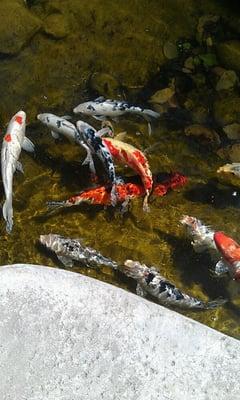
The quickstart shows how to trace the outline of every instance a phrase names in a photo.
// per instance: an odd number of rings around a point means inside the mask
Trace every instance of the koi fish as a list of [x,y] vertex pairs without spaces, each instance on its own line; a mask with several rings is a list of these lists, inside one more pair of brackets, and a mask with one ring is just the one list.
[[[116,121],[120,115],[121,116],[127,113],[140,115],[148,121],[154,118],[159,118],[160,114],[154,111],[137,106],[131,105],[128,102],[116,100],[106,99],[102,96],[92,101],[85,102],[79,105],[73,109],[73,113],[80,113],[92,116],[94,118],[100,120],[104,120],[110,118]],[[150,124],[148,126],[149,130],[149,134],[151,133],[151,129]]]
[[117,179],[115,171],[115,167],[113,161],[112,155],[104,141],[99,133],[94,130],[90,125],[82,121],[77,121],[77,128],[84,141],[92,153],[92,154],[96,154],[102,163],[108,175],[109,180],[111,184],[111,203],[114,207],[117,202],[117,193],[116,191]]
[[226,235],[222,232],[215,232],[214,235],[214,239],[216,246],[220,253],[223,259],[223,263],[221,263],[225,266],[225,270],[224,271],[224,267],[222,267],[222,273],[227,272],[231,275],[233,279],[239,282],[240,282],[240,245],[230,237]]
[[114,261],[109,258],[103,256],[95,250],[89,247],[83,246],[81,239],[74,239],[66,238],[57,234],[49,234],[47,235],[40,235],[40,242],[49,249],[54,252],[63,265],[67,267],[73,267],[73,261],[77,261],[81,262],[84,266],[92,268],[107,266],[114,269],[118,269],[118,264]]
[[3,139],[1,153],[1,168],[2,178],[4,189],[6,199],[3,205],[3,217],[6,222],[6,230],[8,234],[12,231],[13,223],[12,193],[13,177],[16,170],[23,172],[22,164],[18,161],[22,148],[27,151],[34,152],[34,144],[25,136],[26,122],[26,114],[24,111],[20,111],[14,115],[8,124],[7,131]]
[[[95,188],[86,190],[74,196],[72,196],[68,199],[64,201],[56,201],[48,202],[48,206],[55,208],[68,207],[74,206],[78,205],[82,203],[87,203],[95,205],[111,206],[111,198],[109,190],[106,186],[100,186]],[[161,182],[154,185],[152,194],[156,196],[164,196],[169,190],[173,189],[178,188],[186,184],[187,180],[185,176],[178,173],[173,174],[169,174],[167,178]],[[117,198],[119,203],[123,203],[127,200],[144,196],[145,190],[142,184],[130,182],[129,182],[116,186]]]
[[186,215],[184,215],[180,222],[186,229],[188,234],[192,239],[191,243],[195,251],[195,252],[200,253],[205,251],[206,250],[213,250],[215,254],[217,253],[217,249],[214,240],[214,232],[209,226],[205,225],[198,219],[197,218]]
[[152,175],[147,158],[145,156],[140,150],[129,144],[116,139],[108,138],[102,138],[103,142],[108,148],[112,156],[116,161],[121,163],[127,165],[140,175],[146,194],[144,198],[143,205],[143,211],[149,211],[148,200],[150,194],[152,190],[153,184],[153,180]]
[[121,272],[134,279],[137,281],[136,293],[143,297],[147,296],[148,294],[155,299],[156,299],[159,304],[170,306],[179,307],[183,309],[197,309],[204,310],[213,309],[226,303],[226,300],[222,299],[218,299],[208,302],[207,303],[183,293],[171,283],[162,276],[159,273],[154,267],[148,267],[144,264],[140,264],[138,261],[126,260],[123,266],[120,267]]
[[221,167],[217,170],[217,173],[223,173],[221,172],[228,174],[232,174],[236,176],[238,178],[240,178],[240,163],[232,163],[230,164],[226,164]]
[[[184,216],[180,222],[187,228],[187,232],[193,239],[191,243],[194,249],[198,254],[207,250],[210,254],[211,258],[215,261],[220,258],[224,250],[224,246],[228,245],[230,246],[232,239],[230,238],[226,239],[227,237],[223,233],[214,231],[204,224],[199,220],[194,217]],[[227,261],[225,257],[223,257],[217,262],[215,266],[214,271],[217,276],[223,275],[236,267],[231,267],[230,269]]]
[[60,117],[56,115],[48,113],[37,114],[37,119],[47,126],[51,131],[52,137],[58,140],[61,135],[67,138],[71,143],[80,145],[82,147],[86,150],[87,154],[84,164],[89,164],[90,170],[93,175],[97,174],[96,173],[91,151],[79,133],[75,125],[63,117]]

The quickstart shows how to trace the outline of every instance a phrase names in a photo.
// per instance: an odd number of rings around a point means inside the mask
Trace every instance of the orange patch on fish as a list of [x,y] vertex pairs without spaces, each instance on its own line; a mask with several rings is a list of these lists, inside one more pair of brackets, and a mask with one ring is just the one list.
[[22,123],[23,118],[20,116],[16,116],[15,119],[16,122],[21,125]]
[[11,142],[12,139],[10,134],[9,133],[5,135],[4,140],[7,142]]

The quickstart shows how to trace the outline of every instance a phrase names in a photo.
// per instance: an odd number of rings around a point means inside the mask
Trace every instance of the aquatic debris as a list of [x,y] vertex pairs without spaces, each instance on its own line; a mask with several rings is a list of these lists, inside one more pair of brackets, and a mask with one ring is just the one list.
[[[48,206],[55,208],[69,207],[78,205],[82,203],[88,203],[94,205],[111,206],[111,197],[110,192],[108,187],[104,186],[100,186],[98,187],[92,188],[84,191],[74,196],[71,196],[68,200],[62,201],[56,201],[48,202]],[[158,182],[157,177],[153,177],[156,182],[153,186],[152,196],[162,197],[170,190],[179,188],[183,186],[187,183],[187,177],[179,173],[174,173],[170,174],[165,174],[166,176]],[[145,192],[144,185],[137,183],[130,182],[122,184],[116,185],[117,199],[120,204],[128,200],[144,196]]]
[[141,296],[144,297],[148,295],[157,300],[158,303],[164,305],[178,307],[184,309],[195,309],[204,310],[213,309],[226,303],[226,299],[217,299],[213,301],[206,302],[190,296],[182,292],[166,279],[153,267],[148,267],[144,264],[140,264],[138,261],[126,260],[123,266],[120,267],[121,272],[134,279],[137,281],[136,293]]
[[63,265],[67,267],[73,267],[73,261],[81,262],[81,264],[87,267],[94,268],[105,266],[115,269],[118,269],[118,264],[114,261],[109,258],[103,256],[95,250],[89,247],[84,246],[81,239],[73,239],[67,238],[57,234],[49,234],[47,235],[40,235],[40,242],[49,249],[54,252]]
[[14,115],[8,124],[7,131],[3,139],[1,153],[1,170],[2,178],[4,189],[6,199],[3,205],[3,216],[6,222],[6,230],[9,234],[12,230],[13,224],[12,191],[13,180],[13,176],[16,170],[18,170],[23,173],[23,169],[22,164],[18,161],[22,148],[27,151],[32,152],[34,151],[34,146],[32,142],[25,136],[26,122],[26,114],[24,111],[20,111]]

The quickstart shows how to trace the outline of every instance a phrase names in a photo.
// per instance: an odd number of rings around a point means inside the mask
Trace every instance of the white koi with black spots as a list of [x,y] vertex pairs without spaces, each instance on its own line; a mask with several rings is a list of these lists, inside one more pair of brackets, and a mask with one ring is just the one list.
[[226,300],[222,299],[216,299],[215,301],[205,302],[181,292],[181,291],[159,274],[159,272],[153,267],[149,268],[144,264],[140,264],[138,261],[126,260],[123,266],[120,267],[121,272],[134,279],[138,282],[136,293],[144,297],[148,295],[157,300],[158,303],[162,305],[178,307],[184,309],[197,309],[202,310],[213,309],[226,303]]
[[180,221],[183,226],[185,226],[187,233],[191,238],[192,239],[191,243],[195,251],[198,253],[204,252],[206,250],[213,250],[213,254],[218,252],[214,241],[214,231],[208,226],[204,224],[198,219],[197,218],[186,215],[184,215]]
[[67,267],[73,267],[73,261],[81,262],[84,266],[92,268],[107,266],[114,269],[118,269],[118,264],[109,258],[103,256],[95,250],[89,247],[83,246],[81,239],[72,239],[61,236],[57,234],[50,234],[46,235],[40,235],[40,242],[49,249],[54,252],[60,261]]
[[24,111],[20,111],[14,115],[8,124],[7,131],[3,139],[1,153],[1,168],[2,178],[4,189],[6,199],[3,205],[3,216],[6,222],[6,230],[9,234],[12,230],[13,224],[13,209],[12,205],[13,187],[13,176],[16,170],[23,172],[23,168],[20,162],[18,161],[22,148],[27,151],[34,152],[34,146],[32,142],[25,136],[26,122],[26,114]]
[[95,176],[96,173],[91,152],[89,148],[79,133],[75,125],[69,121],[62,117],[49,113],[44,113],[42,114],[38,114],[37,119],[47,126],[51,131],[53,138],[58,139],[61,135],[67,138],[71,143],[79,145],[85,149],[87,153],[87,156],[84,162],[85,164],[88,163],[91,171]]
[[[145,109],[141,107],[129,104],[128,102],[116,100],[106,99],[104,97],[100,97],[92,101],[85,102],[79,105],[73,109],[73,113],[80,113],[91,116],[99,120],[104,120],[110,118],[114,120],[117,120],[119,116],[126,114],[134,114],[141,115],[145,120],[149,121],[154,118],[159,118],[160,114],[156,112],[149,109]],[[149,124],[149,135],[151,132],[151,128]]]
[[114,207],[117,202],[117,197],[116,186],[118,182],[115,171],[115,167],[111,153],[101,137],[101,132],[100,134],[94,129],[90,125],[83,121],[77,121],[77,128],[80,135],[91,151],[93,155],[94,153],[98,157],[103,164],[108,176],[112,188],[111,191],[111,202]]

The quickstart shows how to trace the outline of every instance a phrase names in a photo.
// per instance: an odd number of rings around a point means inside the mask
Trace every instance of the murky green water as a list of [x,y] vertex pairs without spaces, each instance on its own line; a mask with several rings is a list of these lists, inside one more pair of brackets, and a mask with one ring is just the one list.
[[[58,261],[37,243],[40,234],[57,233],[70,237],[83,237],[86,244],[119,262],[128,258],[135,259],[158,268],[161,273],[185,292],[206,300],[221,296],[230,300],[225,306],[215,310],[200,312],[183,312],[187,315],[225,333],[240,338],[240,286],[227,278],[215,278],[212,272],[213,264],[208,256],[195,254],[179,222],[183,214],[195,216],[216,230],[222,230],[240,242],[239,212],[240,195],[233,196],[235,188],[218,184],[216,170],[229,159],[219,157],[216,150],[230,144],[222,133],[222,128],[214,115],[213,103],[226,97],[230,99],[239,96],[239,86],[222,93],[216,92],[211,70],[207,67],[190,75],[177,72],[168,60],[155,56],[152,68],[148,58],[153,56],[158,41],[158,51],[162,53],[162,44],[170,38],[173,42],[181,36],[193,37],[199,16],[192,2],[182,2],[193,10],[185,25],[179,22],[179,27],[174,26],[172,36],[168,24],[175,20],[172,11],[162,4],[162,11],[157,1],[147,2],[153,12],[146,13],[144,29],[138,24],[143,24],[140,2],[131,1],[120,10],[117,6],[110,12],[111,3],[98,15],[97,2],[91,7],[83,2],[81,10],[85,10],[85,15],[78,13],[79,2],[37,1],[29,11],[42,20],[53,14],[63,17],[68,27],[66,37],[55,39],[40,30],[16,55],[3,55],[0,64],[0,71],[4,96],[0,102],[2,127],[20,107],[26,111],[30,123],[27,128],[27,134],[38,148],[34,157],[22,152],[21,157],[25,172],[24,176],[16,173],[14,179],[14,227],[11,235],[5,234],[5,226],[2,221],[0,255],[2,264],[21,263],[30,263],[61,267]],[[191,122],[183,122],[185,114],[171,114],[171,118],[163,117],[153,128],[153,135],[148,137],[146,123],[136,119],[123,119],[115,126],[116,132],[127,130],[126,141],[142,149],[150,148],[148,156],[153,173],[176,171],[186,174],[189,178],[189,184],[178,191],[173,191],[162,198],[152,199],[150,214],[142,212],[142,199],[133,201],[129,212],[123,216],[116,210],[84,205],[47,215],[46,201],[64,199],[88,186],[88,171],[80,165],[85,155],[79,148],[64,141],[55,142],[48,131],[34,120],[38,112],[51,111],[61,115],[70,113],[72,108],[82,100],[90,98],[93,92],[87,81],[91,73],[97,71],[112,74],[117,77],[121,93],[136,102],[146,100],[157,90],[170,86],[170,82],[174,76],[178,105],[177,109],[186,110],[193,120],[201,107],[207,110],[203,124],[216,130],[220,136],[222,142],[216,146],[211,141],[203,142],[195,137],[186,137],[183,130]],[[131,291],[135,289],[135,283],[119,273],[106,268],[102,270],[87,269],[76,265],[74,271],[108,282]],[[147,50],[143,76],[132,62],[138,57],[130,51],[136,44],[134,35],[138,35],[141,66],[144,49],[140,43],[151,43],[151,49]],[[107,37],[113,40],[111,50],[107,47]],[[110,15],[111,19],[106,29],[104,24]],[[123,168],[118,171],[123,174],[131,172]],[[94,51],[86,51],[92,44]],[[84,29],[77,24],[81,19]],[[193,44],[195,53],[199,45]],[[181,8],[181,1],[174,4]],[[231,33],[236,40],[238,33]],[[87,120],[97,127],[98,123]],[[97,35],[102,29],[102,38]],[[127,45],[127,36],[132,38]],[[134,30],[131,23],[139,27]],[[125,33],[129,25],[129,35]],[[163,66],[159,74],[159,65]],[[163,36],[159,39],[161,29]],[[120,41],[124,31],[124,39]]]

